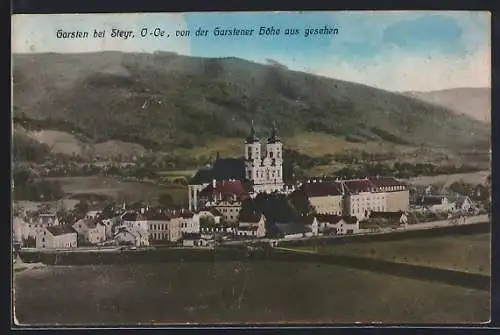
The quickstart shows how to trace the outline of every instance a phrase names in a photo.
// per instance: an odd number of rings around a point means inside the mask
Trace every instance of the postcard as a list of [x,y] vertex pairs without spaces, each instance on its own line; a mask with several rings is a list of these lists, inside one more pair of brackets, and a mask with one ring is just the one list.
[[490,321],[491,231],[490,165],[491,147],[491,29],[489,12],[415,11],[322,11],[314,12],[242,12],[12,15],[12,124],[13,133],[12,280],[13,325],[20,327],[219,325],[370,324],[478,324]]

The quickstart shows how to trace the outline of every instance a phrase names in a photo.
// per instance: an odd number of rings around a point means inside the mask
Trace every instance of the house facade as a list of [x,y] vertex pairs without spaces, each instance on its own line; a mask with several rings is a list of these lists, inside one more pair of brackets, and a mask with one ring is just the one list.
[[58,226],[50,226],[43,229],[36,237],[36,248],[41,249],[68,249],[77,247],[77,234],[71,226],[64,226],[60,225]]
[[467,196],[460,196],[455,200],[454,205],[454,207],[456,211],[459,211],[465,213],[469,212],[473,207],[474,205],[471,199]]
[[406,213],[407,212],[398,211],[396,212],[371,212],[368,218],[371,219],[378,219],[383,220],[390,224],[394,224],[397,225],[401,224],[405,225],[408,224],[408,217]]
[[22,226],[22,238],[24,239],[30,237],[35,238],[48,227],[60,226],[60,223],[55,213],[43,213],[24,221],[26,222]]
[[190,233],[184,235],[182,240],[183,246],[188,247],[194,247],[205,248],[214,246],[214,240],[209,236],[201,234]]
[[237,223],[239,220],[239,215],[241,208],[241,201],[235,201],[228,200],[224,201],[221,201],[217,203],[216,203],[214,207],[222,214],[225,222],[232,223]]
[[370,178],[346,180],[324,181],[309,181],[301,186],[308,198],[311,205],[315,209],[316,213],[324,215],[355,216],[360,220],[364,220],[370,211],[404,211],[409,209],[409,192],[406,185],[392,178]]
[[179,217],[172,217],[165,215],[157,215],[147,219],[148,226],[149,236],[152,241],[161,242],[161,241],[170,242],[176,242],[180,240],[182,236],[181,226],[183,222],[183,218]]
[[200,214],[198,213],[191,213],[183,215],[183,219],[181,223],[181,230],[182,234],[195,234],[200,233]]
[[311,205],[317,214],[323,214],[342,215],[344,206],[344,197],[339,183],[329,182],[318,182],[314,181],[303,184],[301,188],[308,198]]
[[443,212],[441,213],[451,212],[455,210],[455,203],[449,200],[447,196],[443,195],[425,195],[421,197],[420,204],[423,207],[433,212]]
[[238,226],[236,234],[239,236],[245,236],[258,238],[262,238],[266,236],[266,219],[263,214],[255,213],[240,213],[241,217]]
[[79,220],[72,225],[72,228],[90,244],[98,244],[107,241],[106,229],[106,225],[102,223],[94,218],[90,217],[86,217],[86,218]]
[[323,234],[328,235],[339,235],[356,234],[360,232],[359,221],[356,216],[349,216],[327,215],[317,215],[317,220],[319,224],[319,229]]

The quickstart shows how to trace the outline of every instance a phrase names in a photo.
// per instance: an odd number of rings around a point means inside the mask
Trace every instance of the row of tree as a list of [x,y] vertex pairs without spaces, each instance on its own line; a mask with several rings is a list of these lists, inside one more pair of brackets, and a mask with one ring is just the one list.
[[51,201],[58,200],[66,196],[59,182],[55,181],[51,181],[44,179],[37,179],[29,170],[15,167],[13,173],[13,199],[19,201],[19,200],[30,201]]

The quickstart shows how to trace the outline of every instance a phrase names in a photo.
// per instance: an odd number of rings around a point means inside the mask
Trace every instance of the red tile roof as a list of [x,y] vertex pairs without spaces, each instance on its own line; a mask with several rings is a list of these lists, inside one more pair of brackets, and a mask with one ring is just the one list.
[[205,189],[200,192],[200,196],[206,195],[210,195],[214,193],[223,195],[224,196],[228,195],[245,196],[249,194],[245,189],[241,181],[237,180],[224,180],[222,181],[217,181],[214,189],[213,184],[208,185]]
[[302,187],[308,197],[316,197],[332,195],[342,195],[342,190],[340,182],[318,182],[316,183],[305,183]]
[[394,178],[390,177],[373,177],[369,179],[375,186],[380,187],[402,186],[408,186],[404,183],[399,181]]
[[372,182],[371,180],[367,179],[359,179],[355,180],[350,180],[344,181],[344,184],[350,193],[368,192],[372,191],[373,188],[377,188]]

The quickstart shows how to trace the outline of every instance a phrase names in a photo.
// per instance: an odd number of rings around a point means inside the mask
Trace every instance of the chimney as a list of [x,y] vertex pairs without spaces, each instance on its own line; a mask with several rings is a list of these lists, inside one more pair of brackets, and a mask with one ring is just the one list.
[[216,179],[213,179],[212,182],[212,186],[215,190],[216,186]]

